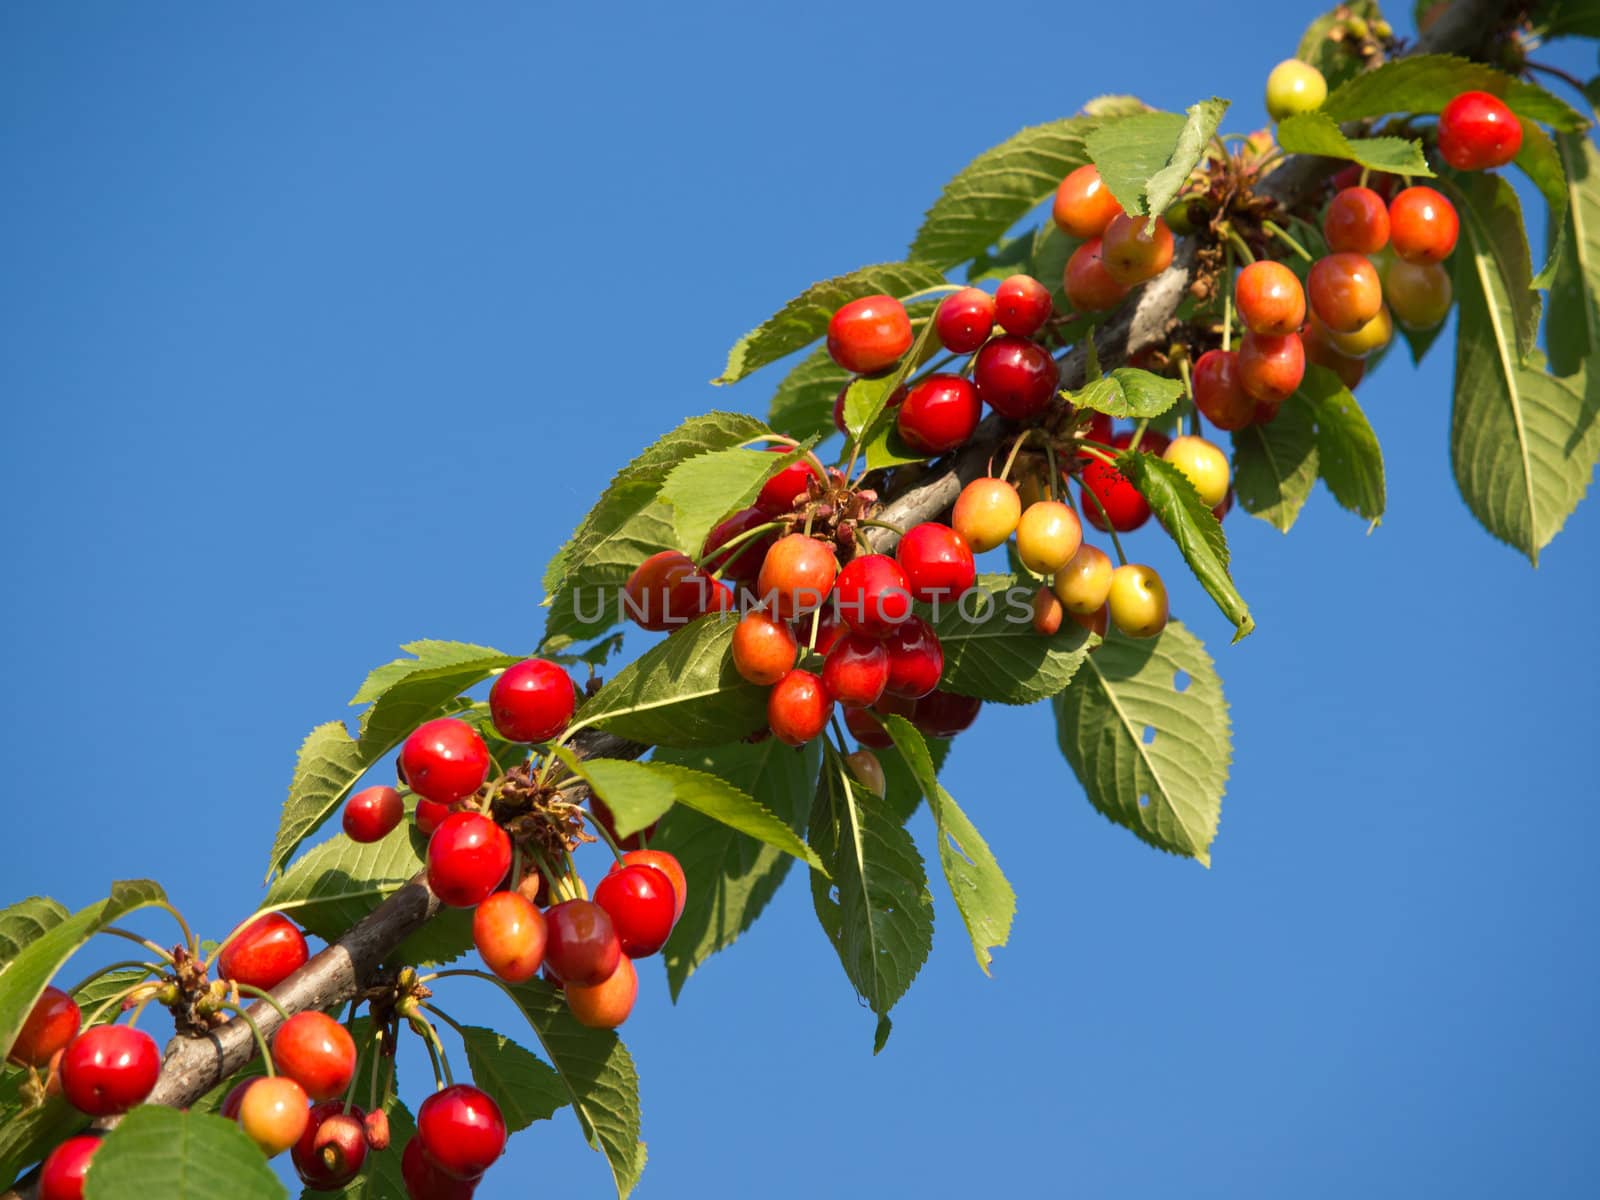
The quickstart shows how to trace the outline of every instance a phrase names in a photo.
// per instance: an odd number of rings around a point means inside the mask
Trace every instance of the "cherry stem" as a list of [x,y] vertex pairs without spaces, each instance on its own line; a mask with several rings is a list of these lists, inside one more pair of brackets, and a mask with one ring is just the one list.
[[1313,257],[1305,247],[1285,230],[1273,221],[1265,219],[1262,224],[1263,228],[1281,241],[1302,259],[1308,262],[1313,261]]
[[1233,248],[1230,243],[1225,249],[1225,271],[1223,279],[1223,297],[1222,350],[1224,354],[1230,353],[1233,321],[1233,277],[1234,263]]
[[[719,578],[735,556],[731,551],[767,532],[780,528],[782,523],[777,521],[771,521],[742,532],[717,548],[704,558],[726,555],[727,561],[713,574],[713,578]],[[699,565],[704,566],[703,560]]]
[[1134,452],[1138,450],[1144,434],[1148,425],[1148,418],[1139,420],[1135,427],[1127,449],[1128,452]]
[[96,980],[118,970],[129,969],[143,969],[143,976],[130,985],[130,990],[139,986],[151,975],[160,974],[160,968],[144,962],[132,960],[125,960],[112,963],[96,970],[76,985],[68,990],[69,994],[74,996]]
[[1190,367],[1186,354],[1178,358],[1178,366],[1186,397],[1191,407],[1191,433],[1195,436],[1201,436],[1201,431],[1199,411],[1194,399],[1194,394]]
[[935,285],[899,299],[902,304],[916,300],[942,294],[951,294],[963,290],[966,285],[950,284]]
[[[372,1059],[372,1068],[369,1074],[368,1105],[366,1109],[370,1112],[378,1110],[379,1075],[386,1056],[382,1053],[385,1030],[380,1026],[375,1032],[371,1045]],[[345,1112],[349,1112],[349,1098],[347,1097]]]
[[1548,64],[1525,60],[1524,66],[1531,70],[1548,74],[1565,82],[1578,91],[1587,95],[1584,83],[1576,77],[1563,69]]
[[82,1023],[82,1028],[88,1028],[98,1023],[105,1014],[112,1009],[120,1007],[132,995],[146,985],[142,981],[124,989],[100,1004]]
[[235,1013],[237,1017],[245,1022],[251,1032],[263,1061],[265,1074],[269,1078],[276,1074],[274,1065],[268,1044],[257,1023],[242,1006],[226,1001],[218,1005],[221,1009]]
[[169,966],[174,966],[175,962],[172,955],[154,942],[131,932],[115,926],[106,926],[100,932],[122,938],[140,945],[154,953],[165,963]]
[[1121,565],[1127,565],[1127,559],[1115,528],[1108,513],[1099,497],[1092,488],[1086,487],[1082,490],[1094,503],[1099,512],[1104,523],[1105,529],[1111,539]]
[[1034,429],[1030,428],[1024,430],[1016,439],[1006,459],[999,477],[1000,481],[1007,481],[1010,473],[1014,465],[1022,447]]
[[820,627],[821,606],[812,611],[809,635],[807,643],[807,650],[814,652]]
[[267,991],[254,986],[233,982],[232,986],[242,995],[247,995],[266,1003],[275,1010],[282,1020],[286,1022],[290,1019],[290,1015],[281,1003],[277,1000]]
[[1054,499],[1055,492],[1060,486],[1060,477],[1054,444],[1047,440],[1045,446],[1047,461],[1049,481],[1048,498]]
[[623,862],[623,852],[603,823],[591,814],[589,823],[594,832],[599,835],[612,852],[619,865]]
[[[432,1024],[424,1017],[419,1014],[414,1014],[407,1019],[414,1032],[423,1038],[432,1061],[437,1091],[454,1084],[453,1075],[441,1041]],[[423,1005],[429,1012],[437,1012],[429,1006]]]
[[191,954],[195,957],[199,957],[199,944],[187,921],[178,909],[169,902],[162,901],[157,903],[156,907],[166,910],[175,920],[179,926],[186,944]]
[[1235,248],[1242,256],[1247,264],[1255,263],[1255,256],[1249,247],[1231,226],[1225,226],[1223,232],[1230,245]]
[[905,530],[894,524],[874,519],[863,519],[857,523],[862,526],[885,529],[893,532],[902,537],[905,535]]

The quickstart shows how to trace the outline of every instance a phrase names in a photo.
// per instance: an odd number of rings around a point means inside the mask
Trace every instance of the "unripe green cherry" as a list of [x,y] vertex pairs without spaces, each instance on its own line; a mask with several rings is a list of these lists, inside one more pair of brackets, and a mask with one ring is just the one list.
[[1081,525],[1076,514],[1069,506],[1058,501],[1042,501],[1032,505],[1023,513],[1016,530],[1017,555],[1029,570],[1042,575],[1052,575],[1069,561],[1077,551],[1082,541]]
[[1396,260],[1389,267],[1384,277],[1385,296],[1394,317],[1402,326],[1414,330],[1430,329],[1443,321],[1453,302],[1453,287],[1449,270],[1437,263],[1418,263]]
[[1111,586],[1113,566],[1109,556],[1099,548],[1089,543],[1083,543],[1071,559],[1055,573],[1052,585],[1053,592],[1070,614],[1087,615],[1098,611],[1105,605]]
[[1008,482],[993,478],[979,478],[970,483],[963,489],[954,506],[951,525],[964,539],[974,554],[986,552],[1003,544],[1016,529],[1022,514],[1022,506],[1017,489]]
[[1181,436],[1173,439],[1161,456],[1185,475],[1194,486],[1204,504],[1209,508],[1215,507],[1226,497],[1231,480],[1231,473],[1228,459],[1218,447],[1203,437],[1193,436]]
[[1125,635],[1136,638],[1156,637],[1167,625],[1169,617],[1168,596],[1162,579],[1153,568],[1142,564],[1126,564],[1114,570],[1108,598],[1110,621]]
[[1291,116],[1309,112],[1319,109],[1328,96],[1327,80],[1316,67],[1297,59],[1287,59],[1275,66],[1267,78],[1265,101],[1269,114],[1275,122]]

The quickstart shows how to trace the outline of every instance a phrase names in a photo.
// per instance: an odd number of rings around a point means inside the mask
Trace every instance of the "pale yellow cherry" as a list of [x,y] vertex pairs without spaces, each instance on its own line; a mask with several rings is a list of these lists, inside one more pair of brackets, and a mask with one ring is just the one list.
[[1083,543],[1070,561],[1055,573],[1052,589],[1068,612],[1079,615],[1089,615],[1104,607],[1111,585],[1114,564],[1106,553],[1092,544]]
[[1316,334],[1345,357],[1356,359],[1364,359],[1388,345],[1393,336],[1393,321],[1390,309],[1386,303],[1373,318],[1353,332],[1345,333],[1334,331],[1314,315],[1310,318]]
[[1154,568],[1141,564],[1127,564],[1114,569],[1108,600],[1110,619],[1117,629],[1129,637],[1148,638],[1156,636],[1166,627],[1169,617],[1169,601],[1163,581]]
[[1288,59],[1275,66],[1267,79],[1265,100],[1269,114],[1275,122],[1287,117],[1313,111],[1321,107],[1328,94],[1327,80],[1316,67],[1298,59]]
[[1206,507],[1213,508],[1225,498],[1231,481],[1231,471],[1227,456],[1214,444],[1200,436],[1181,436],[1174,439],[1163,452],[1162,457],[1186,476],[1195,488]]
[[1016,530],[1016,544],[1019,557],[1028,570],[1040,575],[1052,575],[1069,561],[1077,551],[1082,541],[1081,525],[1075,512],[1067,505],[1058,501],[1045,500],[1031,505],[1023,513]]
[[953,508],[952,526],[963,538],[973,553],[982,553],[1002,545],[1016,529],[1022,513],[1022,505],[1017,489],[1003,479],[981,478],[969,483],[960,494]]

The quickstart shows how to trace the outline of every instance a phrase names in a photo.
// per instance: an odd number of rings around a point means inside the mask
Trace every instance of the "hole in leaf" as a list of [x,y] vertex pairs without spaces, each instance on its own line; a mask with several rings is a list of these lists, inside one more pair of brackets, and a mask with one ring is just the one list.
[[1142,736],[1142,740],[1143,744],[1148,745],[1152,744],[1156,737],[1156,729],[1152,726],[1146,726],[1143,731]]
[[1138,799],[1138,804],[1141,809],[1149,807],[1150,799],[1149,794],[1142,794]]
[[1174,673],[1173,682],[1174,689],[1180,693],[1186,691],[1190,683],[1190,677],[1187,672],[1180,670]]

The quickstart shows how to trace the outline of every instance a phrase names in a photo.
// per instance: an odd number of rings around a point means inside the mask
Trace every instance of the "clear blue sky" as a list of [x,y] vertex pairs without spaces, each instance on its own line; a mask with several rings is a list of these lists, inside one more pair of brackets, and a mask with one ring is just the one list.
[[[0,264],[0,472],[6,539],[3,723],[13,852],[0,902],[38,891],[87,904],[115,877],[156,874],[214,936],[251,908],[297,744],[403,641],[429,636],[532,648],[542,565],[616,467],[683,416],[722,405],[763,412],[774,374],[720,393],[706,385],[732,340],[812,280],[899,255],[946,177],[991,143],[1107,91],[1135,91],[1169,109],[1217,93],[1236,99],[1229,130],[1261,122],[1260,83],[1316,9],[1280,3],[1237,21],[1184,5],[1007,5],[1003,28],[969,4],[793,6],[334,5],[277,12],[156,4],[7,5],[0,13]],[[1236,760],[1212,871],[1155,853],[1093,813],[1055,749],[1047,709],[989,710],[957,746],[946,782],[984,831],[1020,895],[1013,940],[984,980],[942,890],[936,946],[882,1057],[796,876],[754,933],[691,981],[676,1009],[653,967],[626,1035],[640,1066],[650,1158],[640,1197],[955,1195],[989,1192],[1120,1197],[1579,1196],[1594,1162],[1596,1039],[1594,721],[1600,509],[1583,506],[1536,571],[1480,530],[1458,502],[1448,469],[1449,354],[1413,373],[1397,356],[1360,394],[1388,454],[1390,515],[1373,536],[1320,492],[1289,539],[1238,513],[1228,519],[1238,579],[1261,628],[1237,649],[1193,585],[1177,584],[1179,613],[1212,644],[1232,703]],[[478,1195],[604,1194],[605,1171],[566,1113],[518,1139]],[[466,983],[440,996],[463,1019],[506,1019]],[[1551,55],[1589,75],[1593,47]]]

